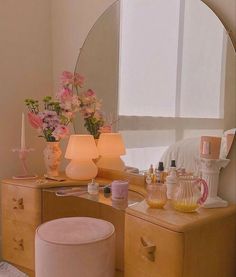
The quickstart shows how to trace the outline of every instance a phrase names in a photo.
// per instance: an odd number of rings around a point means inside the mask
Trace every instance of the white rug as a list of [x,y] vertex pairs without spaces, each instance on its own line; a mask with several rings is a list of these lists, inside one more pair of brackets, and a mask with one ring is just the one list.
[[0,277],[28,277],[28,276],[17,269],[11,265],[5,262],[0,262]]

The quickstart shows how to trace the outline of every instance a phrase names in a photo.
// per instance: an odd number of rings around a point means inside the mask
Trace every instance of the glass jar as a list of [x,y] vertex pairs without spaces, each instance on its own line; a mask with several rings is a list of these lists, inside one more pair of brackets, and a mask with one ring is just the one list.
[[147,185],[147,192],[146,201],[148,205],[152,208],[163,208],[167,201],[167,192],[166,185],[165,185],[161,183],[152,183]]
[[88,192],[91,196],[92,195],[98,195],[99,193],[99,185],[100,184],[96,183],[93,179],[91,183],[88,183],[88,188],[87,186]]

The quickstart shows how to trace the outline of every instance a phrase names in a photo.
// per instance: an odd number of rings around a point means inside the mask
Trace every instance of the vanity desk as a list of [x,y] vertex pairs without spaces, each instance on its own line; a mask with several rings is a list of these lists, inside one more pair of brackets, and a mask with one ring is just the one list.
[[149,277],[232,277],[236,276],[236,205],[232,205],[226,208],[210,209],[201,208],[192,213],[181,213],[176,211],[171,208],[169,203],[162,209],[150,209],[144,200],[140,203],[126,209],[125,230],[125,268],[127,277],[136,277],[136,276]]
[[[92,197],[85,193],[78,195],[57,196],[58,191],[63,191],[69,193],[78,186],[85,192],[88,181],[76,181],[67,179],[62,182],[41,179],[31,180],[22,180],[6,179],[1,181],[1,197],[2,215],[1,219],[2,237],[2,255],[3,259],[13,264],[31,277],[34,277],[34,241],[35,231],[38,226],[44,222],[58,218],[74,216],[84,216],[100,218],[112,222],[116,229],[116,268],[119,269],[116,276],[121,276],[124,268],[124,237],[125,207],[112,203],[111,199],[100,193],[98,197]],[[108,172],[105,170],[99,170],[97,181],[101,185],[109,184],[115,179],[128,178],[130,182],[129,200],[129,204],[133,204],[137,201],[143,200],[143,194],[145,194],[144,183],[144,178],[133,174],[116,172]]]
[[[63,182],[49,181],[43,182],[12,180],[14,179],[3,180],[1,188],[2,192],[2,249],[3,259],[15,265],[30,276],[34,277],[34,237],[36,228],[43,222],[57,218],[71,216],[90,216],[104,219],[113,223],[116,229],[116,260],[117,276],[123,276],[122,271],[125,267],[125,276],[130,277],[136,276],[145,277],[197,277],[201,276],[206,277],[236,277],[236,268],[235,264],[236,256],[236,206],[231,206],[227,208],[210,210],[200,209],[197,213],[185,214],[176,212],[169,208],[161,210],[149,209],[143,199],[145,193],[143,177],[130,174],[126,175],[130,182],[130,198],[129,207],[115,206],[111,200],[100,193],[99,197],[95,198],[85,194],[60,197],[55,194],[62,191],[70,192],[74,187],[87,184],[88,182],[67,180]],[[101,185],[110,183],[114,179],[124,178],[124,174],[100,171],[97,180]],[[124,267],[124,251],[125,253],[125,265]]]

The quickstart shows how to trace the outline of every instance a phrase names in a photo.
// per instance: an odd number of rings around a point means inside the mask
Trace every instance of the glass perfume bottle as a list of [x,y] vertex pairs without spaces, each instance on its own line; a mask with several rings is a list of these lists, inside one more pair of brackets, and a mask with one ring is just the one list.
[[96,180],[92,179],[93,180],[89,183],[88,184],[88,188],[87,186],[88,192],[91,196],[92,195],[98,195],[99,191],[99,184],[94,181]]

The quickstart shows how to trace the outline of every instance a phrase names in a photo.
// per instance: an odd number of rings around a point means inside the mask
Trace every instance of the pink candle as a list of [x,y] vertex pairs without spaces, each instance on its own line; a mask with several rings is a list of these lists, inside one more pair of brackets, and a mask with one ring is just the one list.
[[128,181],[116,180],[114,181],[113,181],[111,185],[112,197],[113,200],[127,200],[128,198]]
[[21,149],[25,149],[26,148],[25,139],[25,117],[24,113],[22,113],[22,117],[21,132]]

